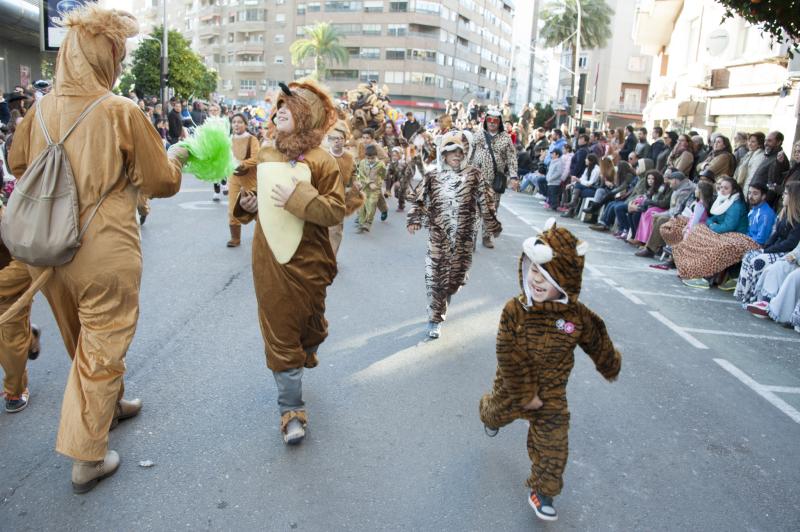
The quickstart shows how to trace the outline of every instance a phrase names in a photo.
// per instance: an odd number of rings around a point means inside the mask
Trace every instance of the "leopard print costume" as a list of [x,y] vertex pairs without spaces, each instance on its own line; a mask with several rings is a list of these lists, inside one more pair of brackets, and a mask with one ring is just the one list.
[[[480,417],[488,428],[500,428],[519,418],[529,421],[527,447],[532,466],[527,486],[543,495],[556,496],[561,492],[568,451],[569,413],[566,392],[567,382],[574,364],[574,349],[579,346],[590,356],[601,375],[610,381],[617,379],[621,366],[621,355],[614,347],[602,319],[578,301],[581,286],[586,246],[566,229],[556,227],[552,219],[549,228],[538,236],[527,240],[519,264],[519,278],[523,294],[507,302],[502,312],[496,340],[497,369],[492,392],[483,396],[479,404]],[[526,278],[531,261],[535,262],[546,277],[558,287],[564,297],[559,301],[534,302],[528,292]],[[524,408],[535,397],[539,397],[544,404],[536,410]]]
[[439,170],[426,173],[419,186],[414,204],[407,218],[407,225],[429,228],[429,236],[425,275],[426,287],[429,304],[429,320],[436,323],[444,322],[449,300],[466,282],[468,271],[471,265],[474,246],[476,220],[480,217],[488,231],[497,236],[502,230],[491,201],[484,201],[491,193],[491,189],[476,168],[468,166],[459,171],[444,168]]

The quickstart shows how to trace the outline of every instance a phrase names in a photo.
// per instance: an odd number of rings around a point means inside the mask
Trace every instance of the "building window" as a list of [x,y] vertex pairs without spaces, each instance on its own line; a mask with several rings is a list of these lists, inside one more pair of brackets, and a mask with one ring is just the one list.
[[388,24],[387,29],[387,36],[406,36],[408,33],[408,24]]
[[380,59],[380,48],[361,48],[359,56],[361,59]]
[[384,83],[402,84],[404,80],[404,72],[400,71],[386,71],[384,74]]
[[274,42],[280,44],[285,42],[285,38],[284,34],[276,34],[274,37]]
[[358,58],[360,55],[360,48],[358,47],[346,47],[346,49],[350,58]]
[[342,81],[353,80],[358,79],[359,75],[358,70],[342,69],[330,69],[327,73],[327,79],[335,81]]
[[364,12],[383,12],[383,0],[365,0],[364,3]]
[[360,71],[360,81],[367,83],[372,81],[379,82],[379,71]]
[[294,79],[299,79],[308,76],[312,73],[312,69],[297,69],[295,70],[294,71]]
[[330,24],[336,31],[342,35],[356,35],[361,34],[362,30],[361,24],[350,24],[346,23],[342,24],[341,23],[337,24]]
[[297,15],[304,15],[306,12],[307,7],[305,3],[300,3],[302,4],[297,4],[296,11]]
[[405,60],[406,50],[401,48],[386,48],[386,60]]
[[284,64],[284,57],[279,55],[276,55],[274,58],[274,63],[277,64]]
[[418,49],[408,49],[407,54],[409,59],[416,60],[420,60],[424,61],[435,62],[437,57],[436,51],[432,50]]
[[644,57],[640,56],[632,56],[628,58],[628,70],[632,72],[642,72],[645,70],[646,62]]
[[390,1],[389,8],[390,12],[408,12],[408,1]]
[[336,0],[329,0],[325,2],[325,10],[334,12],[351,11],[361,11],[363,7],[363,3],[360,1]]
[[321,2],[309,2],[308,5],[308,12],[320,12],[321,10]]
[[416,3],[415,11],[419,13],[432,14],[439,14],[442,7],[439,2],[424,0],[417,0]]
[[362,35],[371,35],[378,36],[382,33],[380,24],[362,24]]
[[246,90],[250,90],[255,91],[257,86],[257,80],[244,79],[240,79],[240,90],[244,91]]
[[281,23],[282,24],[286,22],[286,15],[281,13],[277,14],[276,15],[276,19],[275,19],[277,23]]

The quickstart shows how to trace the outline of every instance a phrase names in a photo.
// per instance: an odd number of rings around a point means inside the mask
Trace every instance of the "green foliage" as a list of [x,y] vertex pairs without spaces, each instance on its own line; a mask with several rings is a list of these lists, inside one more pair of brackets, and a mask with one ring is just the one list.
[[534,107],[537,111],[536,116],[534,120],[534,127],[547,127],[548,123],[552,118],[555,114],[554,110],[550,102],[543,106],[538,102]]
[[135,79],[129,67],[126,67],[123,71],[121,75],[119,84],[114,88],[113,92],[120,95],[128,95],[130,91],[135,88]]
[[194,174],[198,179],[208,182],[216,183],[230,176],[238,165],[232,155],[232,145],[230,135],[230,124],[226,118],[208,118],[202,125],[197,128],[194,135],[181,143],[189,152],[189,157],[184,167],[184,172]]
[[[195,97],[206,98],[215,90],[218,77],[215,71],[208,69],[203,63],[199,55],[192,51],[187,40],[178,31],[170,30],[168,34],[169,87],[173,89],[178,97],[184,98]],[[156,27],[151,35],[146,39],[142,41],[134,53],[131,71],[137,89],[146,95],[155,95],[159,93],[160,87],[161,42],[163,34],[161,27]]]
[[42,79],[47,80],[54,80],[56,53],[43,53],[41,58],[40,67]]
[[[577,18],[577,0],[552,0],[544,6],[540,16],[544,23],[541,33],[541,37],[547,47],[554,47],[571,38],[572,34],[576,32]],[[579,0],[582,11],[581,24],[581,49],[603,48],[612,34],[610,25],[612,16],[614,12],[605,0]]]
[[759,27],[779,43],[790,42],[790,54],[800,52],[800,0],[717,0],[726,10],[723,20],[738,15],[750,23]]
[[340,43],[341,35],[327,22],[322,22],[304,28],[305,37],[294,41],[290,47],[293,65],[299,66],[308,58],[314,58],[314,70],[312,76],[318,80],[324,79],[327,72],[327,64],[332,61],[338,64],[347,64],[349,57],[347,50]]

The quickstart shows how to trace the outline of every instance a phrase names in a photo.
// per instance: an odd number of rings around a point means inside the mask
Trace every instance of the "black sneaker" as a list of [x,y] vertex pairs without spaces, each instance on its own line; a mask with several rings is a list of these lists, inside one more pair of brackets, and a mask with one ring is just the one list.
[[528,501],[530,505],[534,510],[538,518],[547,521],[556,521],[558,517],[555,509],[553,505],[553,498],[551,497],[545,496],[535,491],[531,491]]
[[19,412],[25,409],[29,402],[29,391],[26,389],[21,395],[15,396],[5,395],[5,408],[6,412],[10,413],[14,413]]
[[388,209],[387,211],[383,211],[381,214],[381,218],[380,216],[381,221],[386,221],[388,217]]

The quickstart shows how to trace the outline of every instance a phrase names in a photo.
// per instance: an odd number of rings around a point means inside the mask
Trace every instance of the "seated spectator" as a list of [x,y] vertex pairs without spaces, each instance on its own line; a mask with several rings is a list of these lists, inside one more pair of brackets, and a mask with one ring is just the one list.
[[634,133],[634,129],[632,125],[627,125],[625,129],[625,135],[626,135],[623,146],[619,149],[619,160],[627,160],[630,153],[635,151],[636,146],[637,142],[637,138]]
[[[616,184],[607,197],[609,202],[608,202],[600,220],[597,224],[590,225],[590,229],[597,231],[608,231],[616,222],[620,231],[614,235],[618,237],[623,225],[622,218],[626,216],[629,199],[633,193],[637,191],[637,186],[640,181],[644,184],[640,189],[639,195],[646,193],[646,179],[639,179],[630,163],[622,161],[617,165],[616,176]],[[624,231],[627,236],[628,227],[626,223]],[[593,201],[597,201],[597,196]]]
[[754,175],[756,170],[761,164],[764,158],[764,149],[765,135],[760,132],[756,132],[749,135],[747,145],[749,151],[741,157],[734,173],[734,177],[743,190],[749,190],[749,185]]
[[[694,189],[694,201],[687,205],[682,213],[666,222],[660,228],[661,237],[665,243],[669,247],[670,255],[673,248],[684,240],[691,232],[693,228],[705,224],[713,201],[715,192],[712,184],[701,180]],[[654,268],[666,270],[675,267],[671,255],[663,264],[650,265]]]
[[745,132],[737,132],[734,137],[734,144],[733,151],[737,167],[741,161],[744,156],[749,152],[749,145],[748,147],[749,135]]
[[552,157],[552,153],[556,150],[558,150],[563,154],[564,150],[564,146],[567,144],[566,139],[564,139],[561,131],[557,129],[553,129],[551,133],[551,137],[552,141],[549,145],[547,155],[544,160],[545,165],[549,165]]
[[[753,302],[756,294],[756,286],[759,278],[765,267],[774,263],[797,246],[800,241],[800,182],[794,182],[786,187],[783,194],[783,207],[778,215],[775,230],[763,247],[757,246],[742,257],[741,271],[734,295],[738,300],[745,304]],[[754,184],[750,184],[753,189]]]
[[746,252],[759,246],[747,236],[748,227],[747,208],[738,184],[730,177],[723,177],[717,185],[717,197],[710,209],[710,216],[704,225],[695,227],[689,235],[673,249],[673,257],[679,276],[688,287],[706,289],[711,287],[714,277],[740,261]]
[[763,246],[771,236],[776,218],[775,212],[766,201],[767,195],[767,190],[764,185],[756,183],[750,186],[748,192],[748,202],[750,206],[750,210],[748,213],[748,236],[758,244]]
[[562,213],[562,217],[574,217],[577,213],[580,203],[583,198],[593,197],[597,189],[600,185],[600,171],[599,162],[597,158],[593,153],[589,153],[586,157],[585,164],[585,168],[580,178],[573,176],[571,184],[566,187],[570,198],[568,211]]
[[664,137],[663,128],[655,126],[652,132],[652,137],[653,141],[650,147],[651,149],[650,159],[656,164],[659,156],[663,153],[668,151],[666,143],[663,137]]
[[671,192],[669,186],[664,184],[664,179],[661,173],[652,169],[646,174],[644,178],[640,177],[638,182],[629,198],[624,217],[617,216],[617,221],[621,233],[623,229],[628,228],[631,236],[629,237],[625,236],[626,241],[630,244],[638,246],[643,244],[635,239],[643,213],[648,209],[651,202],[662,202],[662,196]]
[[[539,179],[544,178],[547,170],[544,164],[538,162],[536,170],[525,175],[523,177],[519,184],[518,189],[519,192],[525,192],[530,185],[533,193],[536,193],[536,196],[540,196],[540,192],[537,193],[537,184]],[[545,198],[542,195],[540,199]]]
[[755,182],[765,184],[769,191],[767,200],[774,209],[779,210],[778,202],[782,196],[784,179],[786,171],[789,170],[789,161],[782,149],[782,144],[785,137],[778,131],[772,131],[765,137],[764,158],[752,177],[751,183]]
[[608,203],[619,199],[620,195],[632,188],[632,182],[636,175],[631,165],[621,163],[615,168],[611,157],[605,157],[600,161],[602,186],[596,192],[594,197],[583,211],[595,217],[601,208]]
[[800,139],[793,145],[792,156],[792,160],[790,168],[786,175],[784,182],[784,186],[785,186],[792,182],[800,181]]
[[670,184],[665,181],[661,188],[652,198],[648,199],[639,207],[639,211],[642,213],[637,225],[637,229],[632,238],[628,240],[628,243],[639,247],[643,246],[648,240],[652,230],[654,216],[667,211],[670,205],[671,197],[673,192]]
[[[672,192],[670,196],[669,207],[665,212],[653,213],[651,217],[651,227],[644,244],[635,254],[640,257],[652,257],[661,251],[665,244],[660,232],[660,227],[669,220],[681,214],[694,196],[695,184],[685,175],[677,171],[673,171],[668,174],[667,178]],[[645,233],[637,233],[637,239]]]
[[712,146],[712,151],[709,152],[705,160],[700,162],[697,167],[698,175],[708,178],[712,182],[716,182],[723,176],[734,176],[735,166],[735,160],[730,142],[728,138],[720,134],[715,137]]
[[[658,154],[654,161],[655,169],[656,169],[663,174],[667,167],[667,162],[673,150],[677,143],[678,135],[675,131],[668,131],[663,136],[663,141],[664,147]],[[660,130],[662,128],[656,128]]]
[[690,177],[693,169],[694,157],[693,144],[688,135],[682,134],[678,136],[675,146],[669,156],[666,165],[667,169],[675,169]]
[[800,244],[795,249],[771,265],[766,266],[757,283],[755,302],[744,305],[746,309],[758,317],[769,317],[781,324],[793,326],[795,331],[800,333]]
[[640,159],[652,159],[651,146],[648,142],[647,139],[648,132],[646,128],[643,127],[638,130],[637,135],[637,142],[634,150]]
[[[691,141],[693,154],[694,154],[695,163],[702,161],[705,161],[709,151],[708,147],[705,145],[702,137],[696,133],[690,132],[689,136]],[[692,176],[696,175],[696,169],[692,168]]]

